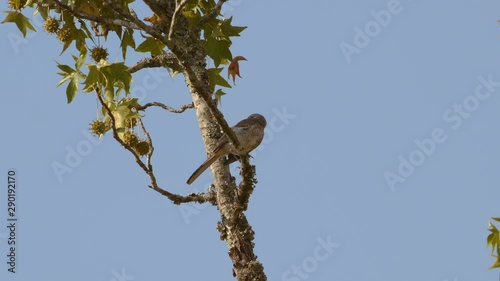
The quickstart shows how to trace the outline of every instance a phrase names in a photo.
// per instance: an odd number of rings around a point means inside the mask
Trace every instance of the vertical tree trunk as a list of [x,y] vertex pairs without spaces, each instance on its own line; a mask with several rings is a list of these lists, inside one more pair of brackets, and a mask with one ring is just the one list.
[[[233,275],[241,281],[262,281],[267,280],[262,264],[257,261],[257,257],[254,253],[254,232],[249,224],[243,211],[247,208],[240,203],[236,184],[231,177],[228,165],[223,165],[222,160],[218,160],[210,167],[214,177],[214,183],[217,193],[217,201],[222,220],[218,224],[217,228],[221,235],[221,239],[227,242],[229,255],[233,263]],[[194,34],[190,31],[187,21],[180,17],[174,38],[175,46],[171,46],[171,50],[177,57],[184,68],[184,75],[194,103],[199,125],[206,151],[213,151],[218,140],[222,135],[218,125],[213,118],[213,112],[207,102],[212,103],[212,93],[209,83],[205,52],[199,34]]]

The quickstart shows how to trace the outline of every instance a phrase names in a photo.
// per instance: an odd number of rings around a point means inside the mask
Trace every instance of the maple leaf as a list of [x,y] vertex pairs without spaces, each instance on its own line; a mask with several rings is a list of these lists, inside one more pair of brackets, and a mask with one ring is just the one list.
[[237,56],[234,58],[233,59],[228,68],[228,77],[229,79],[231,75],[232,76],[233,84],[236,85],[235,83],[235,79],[236,75],[241,78],[239,69],[239,65],[238,61],[243,60],[247,60],[245,57],[241,56]]
[[146,17],[142,20],[149,22],[153,24],[156,24],[160,22],[160,18],[155,14],[152,15],[148,17]]
[[79,9],[81,11],[94,16],[98,16],[99,14],[98,9],[97,11],[96,7],[89,3],[89,1],[87,1],[85,2],[80,4]]

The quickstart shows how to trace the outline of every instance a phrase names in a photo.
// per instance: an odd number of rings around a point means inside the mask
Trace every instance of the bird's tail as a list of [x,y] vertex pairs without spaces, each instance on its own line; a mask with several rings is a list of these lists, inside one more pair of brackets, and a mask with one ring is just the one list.
[[218,151],[215,154],[208,158],[205,162],[201,164],[199,168],[197,168],[189,178],[187,181],[188,186],[189,185],[195,181],[200,175],[218,159],[226,154],[225,150],[222,149]]

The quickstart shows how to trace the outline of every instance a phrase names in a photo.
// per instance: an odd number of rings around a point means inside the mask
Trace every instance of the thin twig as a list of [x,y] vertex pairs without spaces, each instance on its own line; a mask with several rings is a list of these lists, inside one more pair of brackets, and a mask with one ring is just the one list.
[[[116,127],[116,121],[112,112],[108,105],[104,101],[101,96],[101,91],[99,87],[95,87],[96,94],[100,103],[105,109],[107,113],[111,120],[112,130],[114,139],[122,145],[126,149],[133,154],[137,163],[142,169],[150,178],[152,184],[149,187],[170,199],[174,204],[178,204],[190,202],[196,202],[200,203],[207,202],[211,202],[212,204],[216,204],[216,200],[214,195],[210,193],[191,194],[187,196],[183,196],[171,193],[165,190],[158,186],[156,178],[153,172],[152,165],[150,161],[152,155],[152,151],[151,149],[148,155],[148,162],[147,166],[142,161],[136,151],[122,141],[119,136]],[[151,139],[144,127],[143,128],[150,144],[152,144]]]
[[176,19],[179,14],[184,6],[187,4],[188,0],[181,0],[180,4],[178,4],[178,0],[176,0],[176,8],[172,17],[170,27],[169,29],[168,40],[171,40],[173,32],[174,32],[174,28],[176,21]]
[[65,10],[66,10],[77,17],[81,18],[100,23],[104,23],[105,24],[122,26],[134,29],[140,29],[136,24],[118,19],[110,19],[103,17],[88,14],[81,11],[75,10],[74,9],[58,0],[53,0],[58,6]]
[[229,0],[219,0],[215,7],[209,12],[211,13],[206,14],[200,19],[196,25],[195,30],[196,31],[197,31],[201,30],[202,26],[214,18],[219,14],[222,7],[224,3],[228,1]]
[[193,103],[189,104],[186,104],[181,106],[177,109],[171,107],[159,102],[149,102],[151,103],[146,103],[146,104],[139,107],[136,107],[137,110],[144,110],[149,107],[154,106],[160,107],[168,111],[175,113],[181,113],[190,108],[194,108],[194,104]]
[[116,121],[114,116],[113,113],[109,107],[104,101],[101,96],[101,89],[98,87],[94,87],[95,91],[96,91],[97,97],[102,106],[104,107],[111,121],[111,126],[114,139],[118,142],[126,149],[131,153],[134,155],[135,159],[138,164],[144,171],[144,172],[149,173],[149,171],[145,164],[144,164],[135,150],[128,145],[124,143],[122,139],[119,137],[118,132],[116,126]]
[[151,159],[154,151],[154,148],[152,140],[149,133],[146,129],[144,123],[142,122],[142,118],[137,118],[138,120],[138,122],[143,132],[146,137],[148,143],[150,147],[150,149],[147,154],[147,161],[148,171],[153,172],[153,167],[151,163]]
[[147,25],[142,21],[137,18],[130,13],[128,13],[119,6],[115,4],[115,2],[111,0],[105,0],[105,3],[121,16],[129,20],[135,24],[141,29],[154,37],[159,40],[166,45],[171,42],[166,39],[158,32],[153,28],[152,27]]

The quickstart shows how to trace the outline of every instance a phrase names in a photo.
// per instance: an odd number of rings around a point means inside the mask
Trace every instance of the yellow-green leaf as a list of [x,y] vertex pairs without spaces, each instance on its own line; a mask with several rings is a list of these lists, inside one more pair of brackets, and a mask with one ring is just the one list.
[[122,54],[124,61],[126,58],[127,47],[129,46],[134,49],[136,48],[135,41],[133,37],[133,29],[129,28],[127,28],[124,33],[121,42]]
[[136,51],[141,52],[149,52],[153,55],[160,55],[162,54],[165,47],[161,42],[154,38],[150,37],[146,37],[146,40],[139,45],[136,49]]
[[78,91],[79,85],[79,76],[76,72],[71,75],[71,80],[70,78],[68,86],[66,90],[67,100],[68,104],[72,102]]
[[34,31],[36,31],[36,30],[30,22],[28,18],[26,17],[21,13],[17,11],[6,11],[4,12],[8,14],[2,23],[11,22],[15,23],[20,31],[21,31],[24,37],[26,37],[27,31],[28,28]]
[[102,82],[101,74],[102,75],[96,65],[87,65],[89,72],[87,75],[86,80],[83,82],[85,86],[84,87],[83,91],[85,92],[89,92],[94,90],[94,85],[97,83]]
[[220,28],[224,34],[225,35],[229,37],[238,36],[240,36],[240,33],[248,27],[244,26],[233,26],[231,25],[233,17],[230,17],[232,18],[222,20],[221,23]]
[[210,68],[209,70],[208,68],[208,73],[209,77],[210,85],[213,91],[215,89],[216,85],[219,85],[227,88],[231,88],[231,86],[220,74],[223,69],[224,68]]
[[489,269],[496,268],[500,267],[500,257],[497,257],[495,261],[489,268]]
[[207,53],[213,60],[216,67],[220,65],[223,60],[231,60],[232,56],[231,52],[229,48],[231,46],[231,42],[228,40],[219,40],[214,37],[210,36],[206,39],[206,41],[205,48]]

